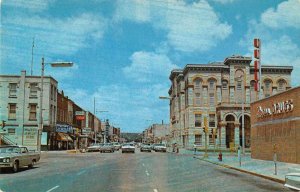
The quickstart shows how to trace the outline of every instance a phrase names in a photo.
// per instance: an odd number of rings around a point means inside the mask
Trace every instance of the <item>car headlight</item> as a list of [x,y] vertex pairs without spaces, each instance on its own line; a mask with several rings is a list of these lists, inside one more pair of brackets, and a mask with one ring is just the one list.
[[3,158],[3,162],[8,162],[6,163],[10,162],[10,159],[9,158],[5,158],[4,160]]

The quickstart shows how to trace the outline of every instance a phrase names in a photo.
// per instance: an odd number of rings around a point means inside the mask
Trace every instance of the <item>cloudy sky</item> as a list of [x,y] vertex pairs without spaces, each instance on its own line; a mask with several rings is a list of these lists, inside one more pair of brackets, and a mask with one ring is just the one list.
[[225,57],[235,54],[252,56],[252,41],[255,36],[262,39],[262,63],[274,65],[290,65],[294,67],[292,78],[292,86],[300,86],[300,0],[200,0],[196,1],[192,0],[91,0],[87,1],[77,0],[1,0],[1,61],[0,70],[1,74],[19,74],[24,68],[29,75],[32,58],[32,43],[34,38],[33,75],[39,75],[41,59],[44,55],[46,62],[63,61],[71,61],[76,64],[71,68],[57,69],[47,66],[45,72],[58,80],[60,89],[73,100],[86,110],[93,111],[93,99],[96,98],[96,109],[109,111],[95,114],[101,119],[108,118],[124,132],[140,132],[152,123],[169,122],[169,102],[165,100],[159,100],[158,96],[167,96],[170,83],[168,77],[173,68],[183,68],[187,63],[204,64],[215,61],[223,61]]

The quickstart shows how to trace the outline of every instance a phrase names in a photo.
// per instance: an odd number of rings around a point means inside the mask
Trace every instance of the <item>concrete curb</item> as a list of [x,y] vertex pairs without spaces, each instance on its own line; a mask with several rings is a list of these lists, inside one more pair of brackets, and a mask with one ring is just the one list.
[[216,165],[230,169],[236,170],[241,172],[253,175],[259,177],[270,180],[276,182],[283,184],[285,183],[285,180],[281,179],[280,179],[266,175],[261,174],[246,170],[234,167],[228,165],[215,162],[205,159],[203,158],[195,157],[193,157],[202,161],[208,162]]

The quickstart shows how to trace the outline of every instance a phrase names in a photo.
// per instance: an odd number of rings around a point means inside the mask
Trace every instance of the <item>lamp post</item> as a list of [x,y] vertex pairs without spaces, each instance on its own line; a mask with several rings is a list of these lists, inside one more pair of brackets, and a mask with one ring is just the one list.
[[[107,111],[100,111],[96,110],[96,99],[94,96],[94,115],[96,118],[96,113],[109,112]],[[97,135],[95,127],[94,128],[94,140],[95,138],[94,144],[96,144],[97,140]],[[101,128],[101,125],[100,126]]]
[[[94,96],[94,116],[96,116],[96,113],[107,112],[109,111],[100,111],[96,110],[96,106],[95,108],[96,104],[96,100]],[[97,133],[96,135],[96,130],[94,126],[94,131],[95,137],[94,135],[95,139],[95,142],[94,142],[96,145],[97,136],[96,138]],[[101,127],[101,126],[100,125],[100,127]]]
[[241,82],[242,99],[242,152],[244,156],[245,154],[245,137],[244,122],[244,83],[243,79],[244,77],[245,76],[241,75],[238,77],[234,79],[237,80],[239,82]]
[[40,100],[39,117],[39,124],[37,140],[37,148],[39,153],[41,150],[41,135],[43,128],[43,116],[42,112],[43,108],[43,86],[44,72],[45,64],[49,64],[53,67],[72,67],[73,65],[73,63],[71,62],[59,62],[45,63],[44,61],[44,57],[42,58],[41,69],[41,83],[40,96]]

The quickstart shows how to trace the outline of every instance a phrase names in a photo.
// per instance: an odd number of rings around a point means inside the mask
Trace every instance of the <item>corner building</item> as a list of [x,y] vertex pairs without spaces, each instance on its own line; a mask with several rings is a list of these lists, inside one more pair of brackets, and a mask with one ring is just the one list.
[[[245,147],[250,148],[251,144],[251,124],[250,103],[256,101],[259,97],[258,92],[255,91],[254,66],[250,65],[252,60],[251,57],[237,56],[233,56],[225,58],[224,62],[218,62],[206,64],[188,64],[182,69],[176,69],[172,70],[169,78],[172,84],[169,91],[170,101],[170,135],[173,143],[177,143],[186,148],[191,148],[194,143],[205,146],[204,122],[206,120],[209,130],[206,136],[208,146],[212,148],[217,147],[225,148],[236,147],[242,144],[242,123],[243,105],[244,108]],[[286,90],[290,88],[292,66],[277,66],[267,65],[262,67],[261,90],[261,97],[264,98]]]

